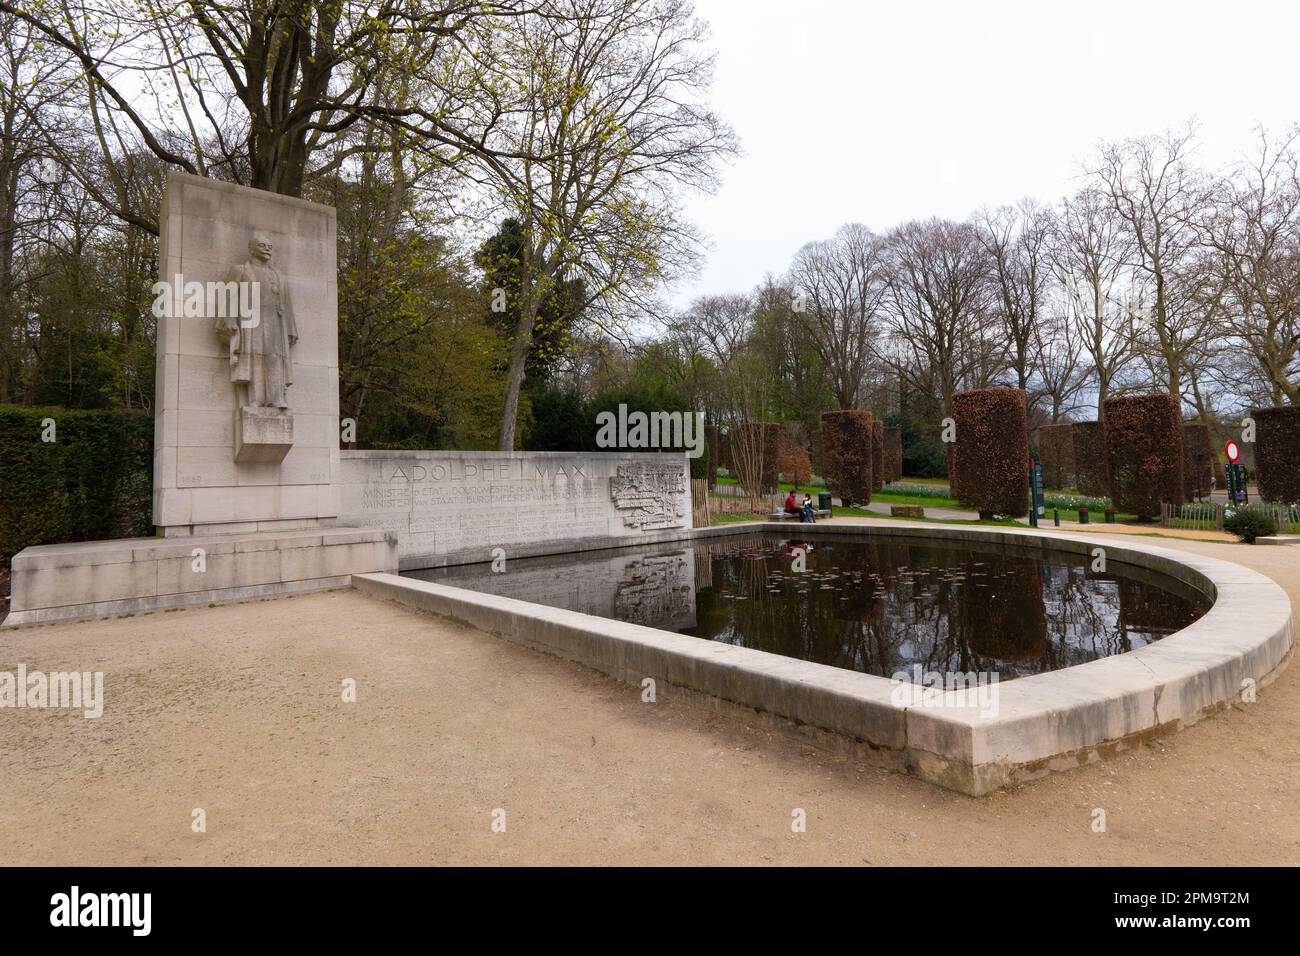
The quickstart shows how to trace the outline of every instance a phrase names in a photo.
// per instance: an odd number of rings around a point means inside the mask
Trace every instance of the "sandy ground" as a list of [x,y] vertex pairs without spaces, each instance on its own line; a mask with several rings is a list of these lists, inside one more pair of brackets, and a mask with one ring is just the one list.
[[[321,864],[446,863],[677,864],[1300,864],[1300,668],[1290,667],[1258,699],[1114,759],[977,799],[823,752],[704,709],[675,702],[641,703],[638,690],[586,669],[420,613],[341,591],[259,603],[0,632],[0,670],[103,670],[107,704],[99,720],[52,710],[0,710],[0,837],[10,864]],[[1300,548],[1178,542],[1174,546],[1239,561],[1274,577],[1300,602]],[[341,701],[342,679],[357,680],[358,702]],[[1092,832],[1093,808],[1106,811],[1107,832]],[[790,829],[794,809],[806,810],[806,833]],[[193,809],[206,812],[206,833],[192,832]],[[505,809],[506,832],[491,831],[495,808]]]

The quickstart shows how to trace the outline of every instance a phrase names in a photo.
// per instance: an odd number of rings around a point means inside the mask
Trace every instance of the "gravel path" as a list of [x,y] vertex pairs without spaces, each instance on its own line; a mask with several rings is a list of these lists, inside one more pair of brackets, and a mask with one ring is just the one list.
[[[423,614],[341,591],[256,603],[0,633],[0,670],[103,670],[106,704],[100,720],[55,710],[0,710],[0,835],[10,864],[351,864],[355,863],[1298,864],[1300,858],[1300,669],[1289,668],[1250,705],[1241,705],[1117,758],[976,800],[827,753],[694,706],[672,702],[642,704],[638,690],[583,668]],[[1241,562],[1272,576],[1300,602],[1300,550],[1172,541],[1167,544]],[[341,701],[344,678],[357,681],[357,703]],[[1093,808],[1106,810],[1107,832],[1092,833]],[[807,811],[806,833],[790,829],[794,809]],[[506,832],[492,831],[493,810],[505,810]],[[196,807],[206,813],[206,833],[191,829]]]

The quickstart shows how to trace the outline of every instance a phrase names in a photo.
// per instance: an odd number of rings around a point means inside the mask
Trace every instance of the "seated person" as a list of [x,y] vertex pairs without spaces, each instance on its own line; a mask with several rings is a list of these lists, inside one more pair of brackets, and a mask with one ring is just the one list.
[[784,511],[787,514],[801,516],[802,521],[802,509],[797,505],[794,491],[790,492],[785,500]]
[[811,500],[810,496],[806,494],[803,499],[802,508],[803,515],[801,520],[807,523],[815,523],[816,517],[816,511]]

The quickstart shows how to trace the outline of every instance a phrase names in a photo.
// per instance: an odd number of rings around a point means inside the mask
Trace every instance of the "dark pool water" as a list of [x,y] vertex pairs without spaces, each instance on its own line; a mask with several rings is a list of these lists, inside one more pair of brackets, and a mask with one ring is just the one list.
[[[1136,649],[1187,626],[1207,611],[1211,601],[1200,592],[1169,577],[1110,561],[1105,574],[1091,571],[1090,558],[1062,553],[1029,552],[1001,546],[893,538],[859,541],[811,537],[802,539],[755,533],[695,543],[507,561],[505,572],[493,574],[485,564],[412,572],[408,575],[888,677],[906,671],[997,673],[1000,680],[1049,671]],[[803,570],[797,570],[797,549],[804,550]]]

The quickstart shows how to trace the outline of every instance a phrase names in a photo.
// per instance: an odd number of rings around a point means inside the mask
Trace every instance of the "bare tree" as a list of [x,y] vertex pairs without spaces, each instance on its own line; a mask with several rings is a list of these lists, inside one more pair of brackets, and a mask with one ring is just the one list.
[[1056,308],[1048,308],[1033,328],[1035,369],[1042,396],[1047,402],[1050,421],[1054,425],[1078,408],[1078,399],[1088,383],[1088,370],[1083,361],[1086,352],[1077,325],[1070,317],[1068,301],[1062,293]]
[[[1204,237],[1213,254],[1229,319],[1223,331],[1242,344],[1249,360],[1244,371],[1261,386],[1260,390],[1271,404],[1296,404],[1300,399],[1300,174],[1295,147],[1300,130],[1293,129],[1274,143],[1260,130],[1255,158],[1241,164],[1217,186],[1215,206],[1208,218]],[[1224,387],[1241,387],[1235,383],[1223,382]]]
[[992,302],[1006,340],[1007,364],[1015,376],[1015,386],[1029,393],[1031,376],[1036,362],[1035,351],[1041,340],[1038,327],[1050,277],[1049,242],[1054,227],[1052,211],[1031,199],[1024,199],[1014,207],[1008,206],[981,215],[977,221],[978,232],[989,260],[989,281],[992,288]]
[[874,355],[875,338],[882,332],[887,286],[885,272],[885,242],[860,223],[843,226],[831,240],[810,243],[797,252],[790,274],[809,336],[830,378],[839,408],[860,408],[869,368]]
[[1215,306],[1206,299],[1207,274],[1200,256],[1199,226],[1209,197],[1206,184],[1189,159],[1195,131],[1190,127],[1158,137],[1141,137],[1103,146],[1095,173],[1131,240],[1131,262],[1141,280],[1143,305],[1133,312],[1137,321],[1133,330],[1141,358],[1150,368],[1153,379],[1172,395],[1182,397],[1189,367],[1205,343],[1214,316]]
[[1089,362],[1092,381],[1096,391],[1097,420],[1102,419],[1104,400],[1111,395],[1115,383],[1133,357],[1133,343],[1128,322],[1129,305],[1121,301],[1120,289],[1131,257],[1129,247],[1131,240],[1114,211],[1108,196],[1095,189],[1085,189],[1063,203],[1052,248],[1052,261],[1065,301],[1066,323],[1072,330]]
[[889,360],[904,383],[931,396],[935,410],[946,414],[951,394],[959,388],[986,383],[1000,364],[993,354],[998,351],[990,335],[992,326],[988,298],[988,260],[974,225],[938,219],[909,222],[889,234],[888,315],[893,342]]

